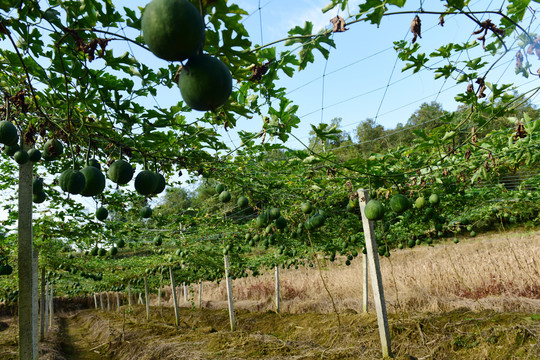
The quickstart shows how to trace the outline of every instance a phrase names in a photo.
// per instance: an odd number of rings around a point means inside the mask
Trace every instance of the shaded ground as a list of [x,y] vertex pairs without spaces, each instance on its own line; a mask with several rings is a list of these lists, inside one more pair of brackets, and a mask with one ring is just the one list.
[[[137,306],[131,313],[122,308],[122,313],[87,310],[60,315],[58,322],[59,336],[45,344],[48,349],[60,348],[60,351],[43,351],[41,359],[273,359],[380,359],[381,353],[375,314],[357,314],[351,311],[341,314],[341,327],[338,328],[336,314],[297,314],[253,313],[242,311],[237,314],[238,331],[232,332],[228,330],[228,313],[221,310],[181,310],[181,325],[176,329],[172,311],[167,308],[151,308],[151,321],[146,321],[144,306]],[[461,309],[444,314],[392,315],[390,319],[392,349],[397,359],[540,359],[540,314],[510,314],[491,311],[475,312]],[[5,344],[15,352],[17,344],[0,335],[0,359],[10,359],[15,357],[4,357]]]
[[74,360],[87,360],[102,359],[103,357],[98,350],[100,348],[99,344],[95,346],[91,336],[88,336],[87,330],[79,325],[77,316],[70,316],[62,315],[58,320],[60,332],[60,345],[62,357]]

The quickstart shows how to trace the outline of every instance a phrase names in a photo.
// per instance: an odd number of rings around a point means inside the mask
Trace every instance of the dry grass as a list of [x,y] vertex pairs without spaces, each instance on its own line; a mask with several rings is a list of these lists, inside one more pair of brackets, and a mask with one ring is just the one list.
[[[50,360],[79,359],[153,360],[158,359],[180,360],[205,359],[259,359],[276,360],[295,359],[299,360],[334,359],[381,359],[380,343],[375,314],[346,314],[338,328],[334,316],[326,314],[277,314],[272,312],[256,313],[244,311],[237,311],[238,331],[228,331],[228,317],[226,311],[218,310],[193,311],[187,307],[180,310],[181,325],[177,328],[171,325],[173,318],[172,308],[164,308],[162,313],[152,306],[150,322],[146,320],[145,307],[137,304],[128,314],[95,310],[78,311],[74,314],[59,314],[63,329],[62,348],[73,349],[62,357],[54,357]],[[397,360],[424,359],[448,360],[453,359],[538,359],[540,355],[539,341],[540,333],[540,317],[523,314],[501,314],[491,311],[473,312],[466,310],[458,310],[442,314],[416,314],[402,318],[398,315],[391,315],[389,319],[392,339],[392,350]]]
[[[464,307],[474,310],[490,309],[500,311],[536,312],[540,307],[540,231],[530,232],[512,232],[501,234],[493,233],[470,239],[461,239],[458,245],[449,242],[431,247],[421,246],[410,249],[393,251],[390,258],[381,258],[381,268],[388,311],[393,313],[404,311],[448,311]],[[281,309],[286,312],[296,313],[313,312],[327,313],[334,311],[316,268],[302,268],[297,270],[280,270]],[[359,256],[349,267],[344,265],[344,258],[332,263],[324,263],[322,273],[339,310],[360,310],[362,298],[362,261]],[[275,306],[274,297],[274,275],[272,270],[261,276],[238,279],[233,281],[235,305],[238,309],[257,311],[273,310]],[[226,294],[225,281],[220,284],[203,283],[203,306],[209,308],[226,308]],[[198,285],[193,287],[190,296],[194,303],[198,304]],[[183,306],[192,305],[182,300]]]

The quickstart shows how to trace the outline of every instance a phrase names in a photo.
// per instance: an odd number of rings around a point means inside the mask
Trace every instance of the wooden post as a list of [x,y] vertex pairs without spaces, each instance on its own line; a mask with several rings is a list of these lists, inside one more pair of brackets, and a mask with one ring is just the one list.
[[132,306],[132,299],[131,288],[131,284],[129,281],[128,286],[128,304],[130,310]]
[[279,275],[279,267],[277,264],[275,267],[275,292],[276,300],[275,298],[276,304],[276,312],[279,313],[280,311],[280,294]]
[[188,299],[189,292],[188,285],[185,283],[183,283],[184,293],[184,300],[187,304],[189,301],[189,297]]
[[161,280],[160,278],[160,283],[158,289],[158,306],[161,307]]
[[44,341],[45,337],[45,321],[46,317],[45,313],[46,305],[46,297],[45,293],[46,291],[45,286],[46,288],[45,274],[46,274],[44,265],[41,270],[41,286],[40,307],[40,341]]
[[103,312],[104,309],[103,294],[104,293],[100,292],[100,307]]
[[50,306],[49,313],[49,326],[51,327],[53,326],[54,308],[54,287],[52,282],[50,285],[50,303],[49,308]]
[[236,324],[234,310],[233,298],[232,287],[232,283],[231,279],[229,275],[229,256],[225,254],[224,259],[225,269],[226,285],[227,289],[228,305],[229,315],[230,321],[231,331],[235,331],[236,329]]
[[199,283],[199,302],[198,307],[201,308],[202,306],[202,280],[200,280]]
[[175,325],[179,327],[179,312],[177,300],[177,296],[175,288],[175,281],[174,274],[172,269],[173,268],[169,266],[169,268],[171,287],[173,300],[173,304],[175,316]]
[[45,293],[45,307],[44,326],[45,326],[44,331],[45,338],[47,337],[48,331],[48,322],[49,302],[49,284],[50,283],[46,282]]
[[365,206],[369,199],[369,190],[358,189],[358,191],[361,214],[364,232],[367,255],[369,271],[371,277],[372,289],[374,296],[375,307],[376,311],[381,342],[383,358],[392,357],[390,335],[382,281],[375,234],[372,222],[367,219],[365,215]]
[[[33,177],[32,162],[28,162],[19,166],[18,220],[18,287],[19,291],[18,300],[18,331],[19,337],[18,342],[19,360],[30,360],[37,359],[38,355],[34,353],[35,349],[34,345],[33,296],[33,241],[32,218],[32,187]],[[21,140],[22,147],[25,147]]]
[[120,309],[120,295],[118,291],[116,292],[117,306],[117,310],[119,313]]
[[147,320],[150,320],[149,297],[148,283],[146,273],[144,277],[145,292],[145,296],[146,312]]
[[107,311],[110,311],[111,309],[110,299],[109,295],[109,291],[106,292],[107,298]]
[[364,313],[368,313],[368,265],[367,254],[362,254],[363,268],[363,276],[362,274],[363,282],[363,301],[362,308]]
[[33,334],[33,349],[34,357],[37,358],[39,357],[39,296],[38,292],[39,290],[38,284],[39,286],[39,252],[37,248],[33,248],[32,280],[32,304]]
[[93,295],[95,307],[95,309],[98,309],[97,296],[95,292]]

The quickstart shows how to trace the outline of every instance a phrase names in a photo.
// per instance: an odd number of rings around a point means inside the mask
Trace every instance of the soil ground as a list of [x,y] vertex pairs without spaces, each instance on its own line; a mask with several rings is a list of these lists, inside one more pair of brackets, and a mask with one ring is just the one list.
[[[106,359],[227,359],[381,359],[381,351],[376,318],[374,314],[359,314],[352,311],[340,314],[340,327],[335,314],[277,314],[273,312],[257,313],[242,311],[237,312],[238,331],[230,332],[227,312],[222,310],[191,310],[185,307],[180,310],[181,326],[174,326],[174,315],[170,308],[151,307],[151,320],[147,321],[144,307],[139,305],[130,310],[123,306],[119,312],[105,312],[93,309],[59,314],[46,342],[42,343],[40,359],[70,359],[83,360]],[[489,310],[476,313],[463,308],[443,314],[392,314],[389,319],[393,354],[399,359],[540,359],[540,314],[500,313]],[[16,359],[16,325],[12,322],[0,337],[0,359]]]

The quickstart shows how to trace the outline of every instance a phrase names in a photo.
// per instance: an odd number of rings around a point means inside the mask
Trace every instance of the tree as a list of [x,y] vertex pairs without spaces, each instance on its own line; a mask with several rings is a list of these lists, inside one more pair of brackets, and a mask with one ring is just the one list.
[[388,140],[384,138],[387,133],[383,126],[375,123],[374,119],[368,118],[358,125],[356,129],[356,139],[358,142],[357,148],[364,156],[368,156],[371,153],[380,152],[388,148]]
[[171,216],[172,215],[179,214],[182,210],[186,210],[192,206],[193,198],[193,194],[187,190],[181,187],[175,187],[173,188],[168,188],[159,206],[159,212],[163,215]]

